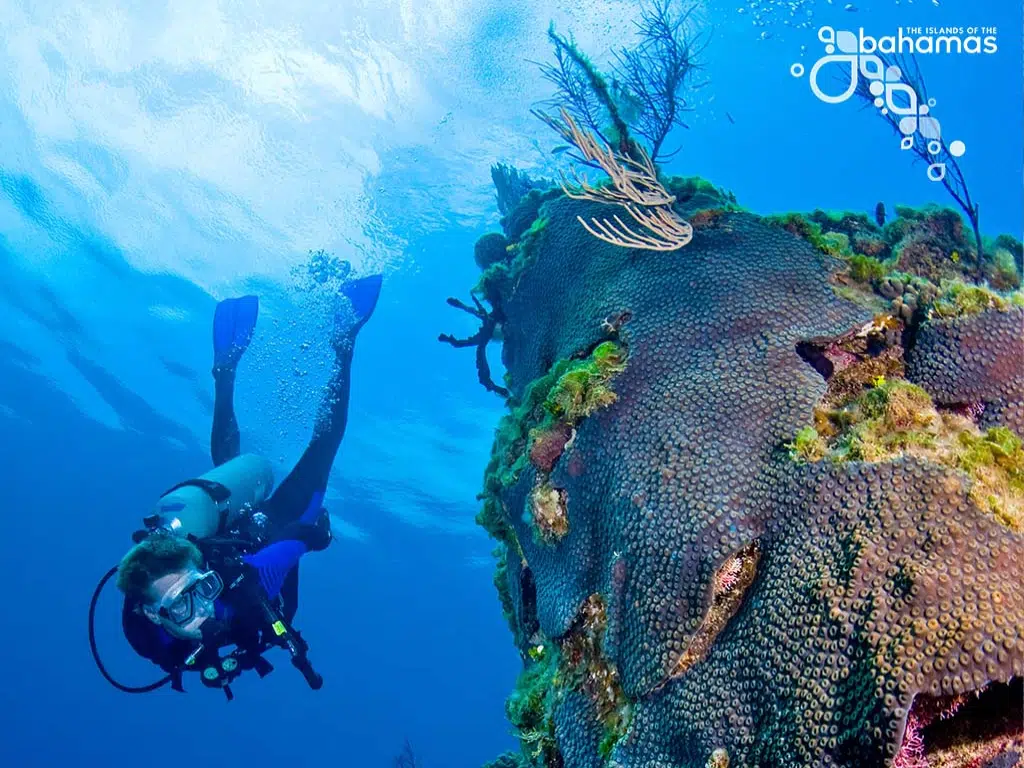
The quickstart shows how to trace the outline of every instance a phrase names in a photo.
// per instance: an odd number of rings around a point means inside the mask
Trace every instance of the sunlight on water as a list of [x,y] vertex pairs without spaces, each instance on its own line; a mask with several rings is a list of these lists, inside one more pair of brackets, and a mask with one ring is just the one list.
[[[112,429],[139,428],[145,410],[129,418],[110,402],[119,392],[141,397],[152,419],[168,419],[179,438],[201,446],[207,441],[210,404],[208,334],[210,305],[179,287],[132,299],[121,294],[131,271],[178,277],[217,297],[259,290],[263,317],[240,383],[241,417],[252,445],[278,458],[281,477],[306,441],[331,356],[325,342],[336,283],[309,274],[309,252],[324,248],[351,262],[356,273],[414,269],[418,258],[408,245],[424,234],[497,219],[488,168],[497,159],[514,159],[525,168],[551,166],[552,158],[538,140],[545,130],[527,112],[547,92],[534,63],[550,53],[543,33],[550,21],[596,50],[605,50],[632,31],[620,0],[544,3],[507,8],[482,0],[440,0],[279,6],[185,1],[135,5],[109,0],[86,4],[53,0],[6,4],[0,19],[0,138],[5,148],[4,197],[0,212],[10,269],[19,269],[18,293],[42,295],[30,318],[0,302],[0,327],[13,342],[38,352],[29,367],[57,384],[84,414]],[[387,505],[414,523],[471,531],[471,521],[453,523],[431,511],[453,499],[472,500],[478,483],[477,473],[437,475],[412,458],[395,462],[397,447],[431,431],[418,412],[363,434],[357,424],[346,442],[377,458],[350,465],[348,475],[379,494],[397,493],[403,501]],[[74,317],[71,332],[43,317]],[[458,449],[475,461],[478,440]]]
[[[481,0],[255,6],[229,3],[175,2],[129,6],[108,0],[84,5],[72,2],[15,3],[0,17],[0,32],[6,40],[0,88],[10,126],[3,128],[4,145],[24,147],[21,171],[35,173],[30,155],[37,155],[52,186],[71,188],[101,229],[124,249],[131,266],[148,271],[173,271],[216,291],[256,274],[283,281],[310,248],[339,249],[356,263],[400,263],[409,228],[397,233],[388,215],[400,209],[422,228],[431,228],[450,216],[469,221],[490,214],[487,166],[495,156],[530,155],[518,130],[531,100],[542,95],[529,60],[547,55],[542,31],[550,18],[567,25],[583,18],[614,18],[615,1],[531,5],[511,13]],[[593,34],[616,39],[628,25],[624,19],[613,24],[581,26],[581,41],[590,45]],[[495,33],[481,39],[481,26]]]

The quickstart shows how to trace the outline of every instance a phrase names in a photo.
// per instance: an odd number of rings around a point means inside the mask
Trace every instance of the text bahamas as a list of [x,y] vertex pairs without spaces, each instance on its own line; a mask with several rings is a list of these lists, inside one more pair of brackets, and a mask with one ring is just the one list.
[[858,35],[859,50],[860,54],[883,53],[954,54],[977,54],[981,53],[992,54],[998,52],[996,35],[971,35],[963,37],[952,35],[908,35],[901,29],[897,35],[883,36],[878,38],[865,34],[864,29],[860,27]]

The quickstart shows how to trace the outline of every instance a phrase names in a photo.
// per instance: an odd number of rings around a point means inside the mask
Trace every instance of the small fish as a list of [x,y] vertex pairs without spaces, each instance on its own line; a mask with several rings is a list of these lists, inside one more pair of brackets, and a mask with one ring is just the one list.
[[960,259],[960,255],[958,251],[953,251],[951,255],[951,258],[954,263],[959,263]]
[[570,145],[558,145],[551,150],[551,154],[554,155],[560,154],[572,148]]
[[735,121],[731,115],[727,110],[725,114],[727,118],[731,124],[735,124]]
[[852,3],[848,3],[848,4],[844,6],[844,10],[850,12],[857,12],[858,8],[853,4]]

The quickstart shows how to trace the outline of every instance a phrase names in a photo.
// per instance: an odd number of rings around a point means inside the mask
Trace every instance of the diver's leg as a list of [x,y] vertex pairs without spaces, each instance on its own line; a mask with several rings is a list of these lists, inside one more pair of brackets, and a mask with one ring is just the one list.
[[233,405],[235,377],[237,366],[252,337],[258,314],[258,300],[255,295],[219,301],[215,311],[213,327],[215,400],[211,438],[211,455],[214,465],[219,466],[240,454],[240,433]]
[[283,525],[297,520],[313,525],[320,513],[330,471],[344,434],[347,422],[353,352],[357,334],[373,312],[380,291],[381,275],[374,275],[345,283],[341,290],[341,296],[345,300],[336,315],[332,342],[335,353],[335,363],[320,406],[310,443],[293,469],[269,499],[264,511],[275,525]]
[[273,523],[283,525],[296,520],[311,524],[315,521],[321,509],[329,474],[346,429],[349,397],[352,348],[351,343],[346,350],[339,348],[331,378],[326,387],[310,442],[295,466],[269,499],[265,511]]
[[211,437],[211,455],[214,466],[218,466],[238,456],[240,452],[240,433],[233,405],[235,374],[235,369],[232,367],[223,369],[214,369],[215,398]]

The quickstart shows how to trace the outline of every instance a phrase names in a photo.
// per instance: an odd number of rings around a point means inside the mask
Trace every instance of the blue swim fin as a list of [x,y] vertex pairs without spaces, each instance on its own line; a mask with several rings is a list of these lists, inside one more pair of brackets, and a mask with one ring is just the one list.
[[336,309],[334,319],[334,337],[336,345],[344,339],[353,339],[360,329],[370,318],[376,306],[381,290],[383,277],[380,273],[347,281],[339,288],[340,302]]
[[258,317],[258,296],[248,295],[243,297],[226,299],[216,305],[213,327],[214,362],[215,368],[232,367],[236,365],[247,347],[252,337]]
[[349,281],[342,285],[340,292],[348,298],[360,326],[371,317],[376,305],[381,291],[383,274],[375,274]]

